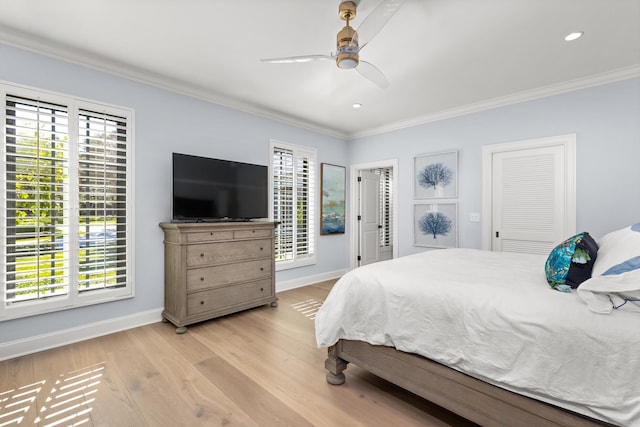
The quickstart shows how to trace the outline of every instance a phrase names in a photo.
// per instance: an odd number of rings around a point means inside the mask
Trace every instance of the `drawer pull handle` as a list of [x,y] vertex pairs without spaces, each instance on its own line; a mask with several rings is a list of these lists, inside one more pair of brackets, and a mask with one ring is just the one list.
[[203,257],[204,257],[204,253],[201,253],[200,256]]
[[261,247],[260,250],[263,251],[263,247]]
[[261,266],[260,271],[263,271],[265,269],[262,267]]
[[210,232],[210,235],[213,236],[214,234],[214,232]]
[[200,301],[200,304],[203,305],[204,305],[204,301]]
[[204,277],[201,277],[200,280],[203,281],[204,281]]
[[264,288],[260,288],[260,291],[264,291]]

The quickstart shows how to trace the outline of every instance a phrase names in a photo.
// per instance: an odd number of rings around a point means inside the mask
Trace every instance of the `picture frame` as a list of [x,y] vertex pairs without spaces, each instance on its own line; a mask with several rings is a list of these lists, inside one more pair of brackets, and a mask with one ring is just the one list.
[[441,198],[456,198],[458,194],[458,154],[457,150],[443,152],[431,153],[414,156],[414,198],[418,199]]
[[345,207],[346,169],[344,166],[340,166],[322,162],[321,168],[321,235],[345,234]]
[[437,203],[422,203],[414,205],[414,246],[438,248],[453,248],[458,246],[458,213],[457,202],[439,202]]

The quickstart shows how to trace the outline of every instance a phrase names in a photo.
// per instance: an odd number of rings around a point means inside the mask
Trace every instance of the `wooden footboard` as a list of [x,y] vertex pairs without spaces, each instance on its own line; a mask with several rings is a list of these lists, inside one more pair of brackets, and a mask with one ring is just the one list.
[[353,363],[366,370],[461,416],[484,426],[507,426],[511,427],[548,426],[598,426],[609,425],[531,398],[525,397],[489,384],[438,363],[417,355],[402,352],[390,347],[371,345],[360,341],[340,340],[337,344],[329,348],[325,366],[327,370],[327,380],[330,384],[339,385],[345,381],[344,372],[348,363]]

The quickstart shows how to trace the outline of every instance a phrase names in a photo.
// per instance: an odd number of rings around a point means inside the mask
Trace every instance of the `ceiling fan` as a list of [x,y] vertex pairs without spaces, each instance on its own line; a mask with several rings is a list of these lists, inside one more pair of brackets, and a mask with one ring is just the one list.
[[355,18],[357,6],[360,0],[352,1],[342,1],[339,6],[339,17],[347,23],[337,34],[337,51],[328,55],[321,54],[261,59],[261,61],[271,63],[301,63],[322,60],[335,60],[337,66],[342,69],[355,69],[363,76],[381,88],[389,87],[389,82],[383,73],[375,66],[369,62],[360,59],[360,51],[375,37],[402,5],[405,0],[384,0],[365,18],[356,31],[350,25],[351,20]]

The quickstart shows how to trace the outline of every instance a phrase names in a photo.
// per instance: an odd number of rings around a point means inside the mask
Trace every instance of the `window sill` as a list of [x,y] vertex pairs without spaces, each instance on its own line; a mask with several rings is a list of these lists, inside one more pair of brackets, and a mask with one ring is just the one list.
[[314,257],[292,261],[276,261],[275,267],[276,271],[280,271],[303,267],[316,264],[316,260],[315,255]]

